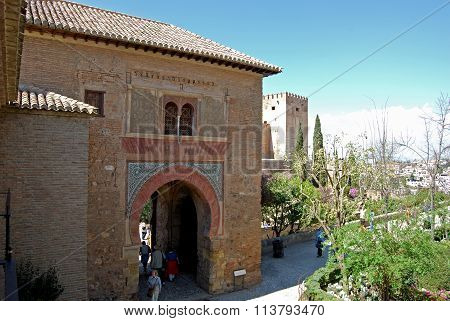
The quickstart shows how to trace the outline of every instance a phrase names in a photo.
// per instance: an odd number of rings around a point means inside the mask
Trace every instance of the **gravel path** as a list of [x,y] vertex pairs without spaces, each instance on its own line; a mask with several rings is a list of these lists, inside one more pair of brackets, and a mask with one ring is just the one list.
[[[326,257],[320,258],[316,257],[315,241],[311,240],[294,244],[290,244],[285,250],[285,256],[282,258],[273,258],[271,253],[263,255],[261,267],[262,275],[262,282],[253,287],[234,292],[215,295],[211,295],[198,287],[189,275],[182,275],[174,282],[168,282],[163,286],[160,298],[161,301],[170,300],[202,300],[227,301],[232,300],[236,301],[251,300],[273,300],[294,301],[298,300],[298,284],[317,269],[323,266],[326,261]],[[141,276],[139,299],[145,300],[145,277]],[[324,254],[328,252],[324,249]]]

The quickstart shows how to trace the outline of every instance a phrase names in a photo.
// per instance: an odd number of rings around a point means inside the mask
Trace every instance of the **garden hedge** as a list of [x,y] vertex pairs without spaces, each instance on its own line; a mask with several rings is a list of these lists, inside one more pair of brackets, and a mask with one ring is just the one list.
[[340,278],[340,272],[338,268],[334,265],[330,264],[317,270],[310,276],[306,279],[305,283],[306,289],[302,296],[301,300],[320,301],[338,301],[339,299],[334,296],[327,293],[323,288],[330,284],[338,282]]

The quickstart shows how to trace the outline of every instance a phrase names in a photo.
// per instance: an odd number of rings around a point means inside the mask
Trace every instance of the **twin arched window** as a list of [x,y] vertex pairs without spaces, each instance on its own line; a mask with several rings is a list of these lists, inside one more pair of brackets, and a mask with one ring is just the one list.
[[193,132],[193,125],[194,109],[190,104],[186,104],[182,106],[180,111],[178,107],[174,102],[168,102],[165,107],[165,123],[164,134],[169,135],[177,135],[179,125],[179,134],[186,136],[192,136]]

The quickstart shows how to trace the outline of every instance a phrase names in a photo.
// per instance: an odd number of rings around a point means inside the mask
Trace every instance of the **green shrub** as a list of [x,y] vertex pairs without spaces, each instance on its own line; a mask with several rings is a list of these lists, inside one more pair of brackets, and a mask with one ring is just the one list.
[[310,276],[305,280],[306,291],[304,293],[304,299],[312,301],[335,301],[339,299],[326,292],[327,285],[338,282],[341,276],[338,268],[333,264],[331,263],[326,266],[318,269]]
[[[450,277],[449,248],[448,243],[433,241],[430,233],[421,229],[415,222],[409,223],[399,221],[397,224],[392,224],[389,230],[382,225],[377,226],[374,231],[369,231],[356,224],[347,225],[335,232],[336,243],[334,246],[337,257],[343,258],[344,269],[343,276],[346,280],[351,279],[353,283],[352,288],[357,290],[363,288],[373,293],[372,297],[384,300],[414,300],[422,298],[419,290],[423,288],[433,291],[444,289],[448,290]],[[360,296],[360,293],[355,293],[355,296]]]
[[369,212],[373,211],[375,215],[380,215],[384,214],[384,210],[386,206],[386,213],[390,213],[395,212],[399,210],[401,206],[401,199],[393,198],[389,198],[387,204],[387,208],[385,203],[385,199],[373,200],[367,200],[365,204],[366,210]]
[[19,299],[22,301],[50,301],[55,300],[63,293],[64,289],[62,285],[60,284],[57,271],[55,267],[49,267],[47,271],[41,272],[39,268],[36,267],[29,261],[19,263],[17,270],[17,279],[19,291]]
[[[428,189],[420,189],[414,196],[413,194],[405,196],[399,199],[400,204],[399,205],[401,209],[408,209],[417,208],[421,210],[425,210],[423,209],[430,204],[430,193]],[[435,207],[437,208],[442,207],[446,207],[449,201],[449,195],[438,191],[435,194]]]
[[446,224],[443,224],[439,227],[435,229],[434,234],[434,240],[437,241],[441,241],[445,239],[447,235],[450,228],[449,223],[444,223]]

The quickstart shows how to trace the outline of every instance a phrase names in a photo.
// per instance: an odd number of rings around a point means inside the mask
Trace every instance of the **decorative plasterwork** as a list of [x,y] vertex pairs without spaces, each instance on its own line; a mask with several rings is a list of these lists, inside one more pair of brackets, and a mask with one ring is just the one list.
[[173,166],[181,166],[191,168],[202,174],[209,181],[215,192],[219,201],[223,199],[223,163],[209,163],[187,162],[128,162],[128,187],[127,208],[130,209],[139,190],[147,180],[161,171]]

